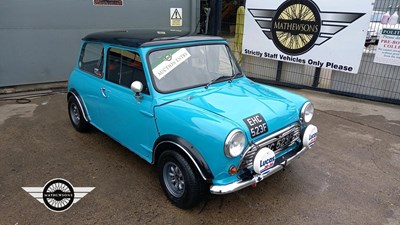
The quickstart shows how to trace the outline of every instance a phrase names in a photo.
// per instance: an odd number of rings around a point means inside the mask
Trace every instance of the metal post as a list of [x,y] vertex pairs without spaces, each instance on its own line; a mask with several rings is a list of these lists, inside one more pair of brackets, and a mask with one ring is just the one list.
[[204,8],[204,12],[206,16],[205,23],[205,29],[204,33],[207,34],[208,34],[209,22],[210,15],[211,11],[211,8]]
[[276,81],[280,81],[281,79],[282,67],[283,63],[282,61],[278,61],[278,64],[276,74]]
[[319,68],[318,66],[315,70],[314,78],[313,82],[312,87],[318,87],[320,78],[321,70],[320,66]]

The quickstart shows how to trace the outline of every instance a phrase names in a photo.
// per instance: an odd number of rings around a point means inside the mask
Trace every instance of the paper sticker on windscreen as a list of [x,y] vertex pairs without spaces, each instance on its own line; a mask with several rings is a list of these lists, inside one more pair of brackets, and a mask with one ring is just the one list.
[[179,50],[169,54],[165,56],[161,62],[155,65],[152,71],[156,78],[160,80],[177,67],[185,61],[191,56],[189,52],[184,48],[179,49]]

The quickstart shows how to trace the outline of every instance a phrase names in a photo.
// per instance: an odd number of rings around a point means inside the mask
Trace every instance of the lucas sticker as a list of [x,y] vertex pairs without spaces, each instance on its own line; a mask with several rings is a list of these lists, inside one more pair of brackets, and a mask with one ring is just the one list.
[[268,173],[275,163],[275,154],[271,149],[267,148],[262,148],[256,155],[254,161],[253,168],[256,173],[260,174],[264,174]]
[[153,74],[155,75],[158,80],[160,80],[173,70],[178,66],[188,59],[191,55],[190,54],[185,48],[182,48],[177,51],[173,53],[169,54],[165,56],[162,62],[155,66],[152,70]]
[[317,139],[318,134],[318,130],[316,126],[312,125],[309,125],[306,129],[303,136],[303,145],[308,148],[311,148],[315,143]]

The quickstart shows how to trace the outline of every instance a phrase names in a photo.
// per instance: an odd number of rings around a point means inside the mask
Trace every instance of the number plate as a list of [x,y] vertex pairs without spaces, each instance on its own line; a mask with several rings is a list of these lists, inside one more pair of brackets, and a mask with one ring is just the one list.
[[267,145],[267,147],[274,151],[280,151],[280,150],[288,147],[292,142],[294,138],[293,137],[293,133],[291,133],[287,135],[282,137],[278,137],[278,139],[272,143]]
[[248,117],[244,119],[243,120],[247,126],[251,135],[251,138],[253,138],[265,133],[268,131],[268,127],[266,122],[262,115],[259,113],[252,116]]

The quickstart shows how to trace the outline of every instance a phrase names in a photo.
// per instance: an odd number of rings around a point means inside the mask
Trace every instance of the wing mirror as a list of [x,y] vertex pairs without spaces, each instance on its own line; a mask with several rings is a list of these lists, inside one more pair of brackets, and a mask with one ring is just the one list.
[[131,85],[131,90],[135,93],[135,97],[141,97],[140,93],[142,92],[143,88],[143,84],[139,81],[134,81]]

